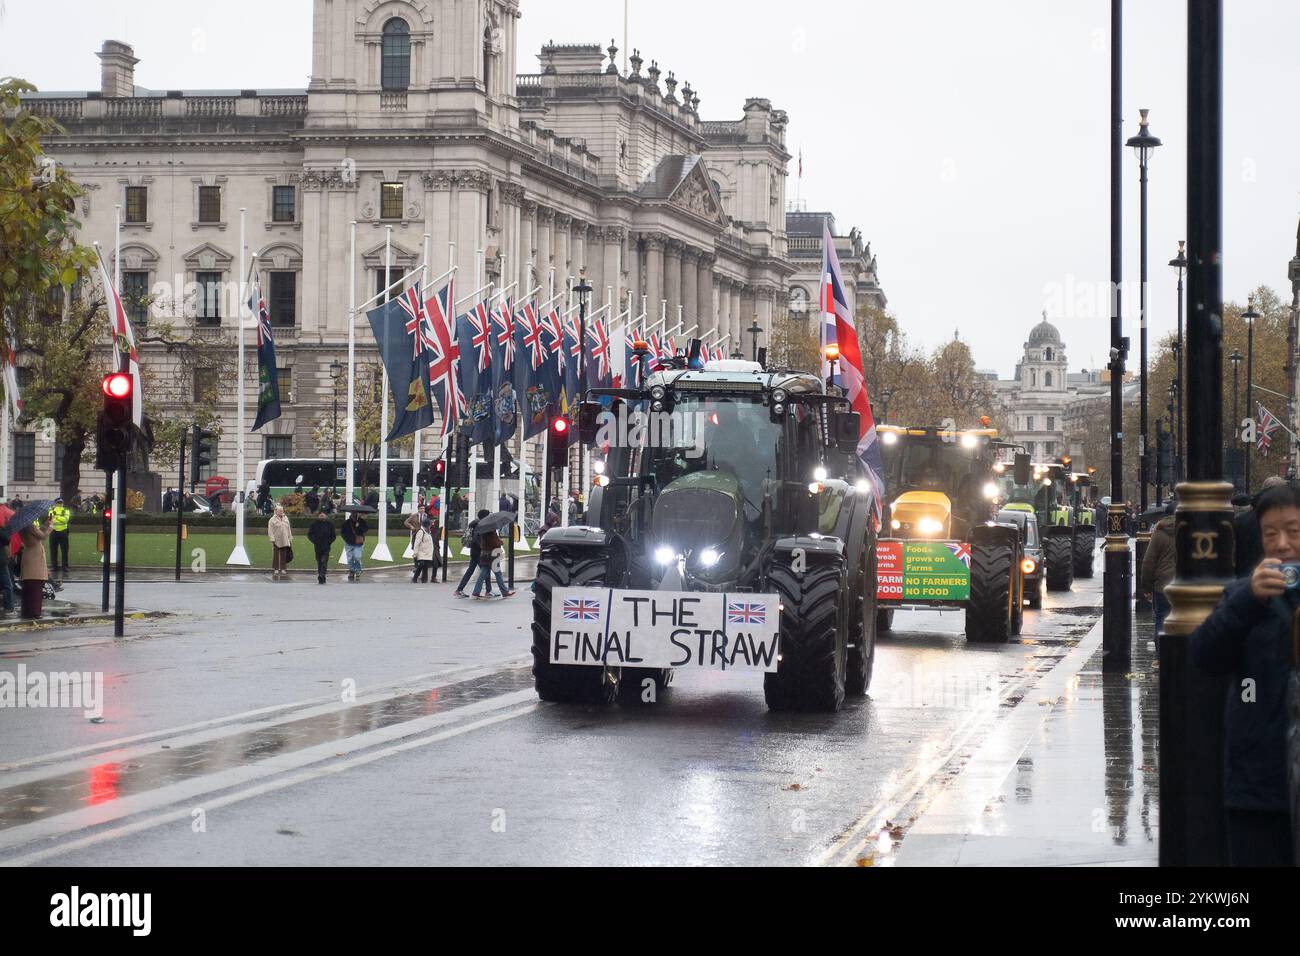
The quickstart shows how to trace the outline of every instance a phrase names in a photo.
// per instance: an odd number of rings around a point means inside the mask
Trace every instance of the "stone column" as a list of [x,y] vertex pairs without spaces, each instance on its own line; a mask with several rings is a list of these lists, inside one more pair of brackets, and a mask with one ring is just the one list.
[[661,311],[661,301],[664,297],[664,236],[657,234],[645,234],[644,239],[647,259],[646,280],[646,294],[649,298],[647,309],[649,315],[657,319]]
[[702,329],[712,329],[715,333],[714,338],[723,333],[719,329],[718,312],[715,300],[715,286],[713,274],[713,268],[716,258],[712,252],[706,251],[699,255],[697,285],[697,319]]
[[[668,301],[669,327],[675,324],[678,307],[683,304],[682,295],[682,261],[683,243],[674,239],[668,239],[665,244],[664,275],[664,296]],[[689,323],[685,323],[685,327],[689,327]]]
[[565,288],[568,275],[576,275],[576,269],[572,269],[570,263],[570,229],[572,220],[570,216],[556,212],[554,219],[554,264],[556,268],[557,288]]
[[[756,301],[754,291],[750,286],[742,283],[739,290],[739,296],[738,323],[744,337],[744,352],[747,357],[752,357],[754,353],[753,346],[753,337],[748,330],[755,323],[756,307]],[[760,334],[758,342],[759,347],[766,345],[765,337]]]
[[[541,271],[536,264],[535,223],[538,206],[536,202],[531,200],[524,200],[521,206],[521,220],[520,253],[521,263],[519,296],[521,300],[534,286],[534,279],[540,277]],[[531,270],[527,264],[532,261]]]
[[590,266],[587,260],[586,244],[587,236],[587,225],[575,219],[572,225],[571,268],[575,276],[584,267],[588,269],[589,284],[591,275]]
[[605,283],[614,287],[616,297],[625,303],[627,283],[622,273],[621,253],[625,230],[620,226],[607,226],[602,230],[603,238],[603,263],[602,276]]
[[606,282],[604,270],[603,235],[599,227],[591,225],[579,226],[579,235],[581,236],[582,264],[586,266],[589,284],[596,290],[592,295],[604,302]]
[[450,236],[457,244],[457,260],[459,267],[457,282],[458,296],[467,295],[487,280],[486,270],[476,276],[478,251],[487,247],[487,200],[491,182],[487,174],[477,170],[465,170],[456,173],[453,184],[454,192],[451,207],[455,212],[450,225]]
[[699,252],[692,248],[685,248],[682,258],[682,291],[681,295],[687,326],[699,325],[697,334],[704,338],[707,334],[707,326],[705,320],[698,307],[698,286]]
[[[538,208],[537,227],[537,264],[540,280],[545,288],[549,288],[550,270],[554,264],[552,260],[552,241],[554,218],[554,210],[543,206]],[[563,280],[556,270],[556,290],[563,288]]]
[[640,236],[636,233],[628,231],[627,238],[628,257],[626,267],[627,276],[626,281],[627,289],[633,292],[639,309],[640,299],[644,291],[641,278],[642,264],[642,253],[639,247]]
[[732,315],[731,284],[729,279],[724,276],[719,276],[717,280],[718,298],[718,335],[733,332],[732,338],[728,340],[727,349],[729,353],[734,350],[735,342],[734,332],[732,326]]

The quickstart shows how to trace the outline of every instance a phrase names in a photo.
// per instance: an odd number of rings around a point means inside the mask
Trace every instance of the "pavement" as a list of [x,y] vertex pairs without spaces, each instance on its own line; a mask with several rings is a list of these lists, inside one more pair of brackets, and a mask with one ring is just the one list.
[[[960,612],[901,612],[879,642],[872,690],[834,714],[775,714],[765,708],[760,674],[684,670],[660,700],[601,709],[539,703],[529,672],[530,593],[488,602],[454,598],[451,584],[413,585],[401,569],[370,572],[355,586],[337,575],[323,588],[309,574],[274,583],[264,571],[128,581],[128,604],[157,615],[129,621],[122,640],[103,621],[0,633],[0,671],[101,675],[102,713],[74,706],[13,709],[0,713],[0,865],[519,865],[1144,865],[1155,859],[1155,678],[1140,623],[1132,678],[1102,678],[1099,665],[1101,578],[1099,574],[1025,615],[1024,633],[1003,645],[966,644]],[[73,580],[59,597],[98,609],[98,582]]]

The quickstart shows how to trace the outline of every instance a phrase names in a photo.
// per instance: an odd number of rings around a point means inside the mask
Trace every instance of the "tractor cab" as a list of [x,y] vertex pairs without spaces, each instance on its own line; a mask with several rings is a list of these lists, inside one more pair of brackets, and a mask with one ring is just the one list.
[[877,429],[881,442],[889,500],[886,519],[891,538],[966,539],[972,527],[991,518],[998,490],[993,469],[1000,445],[995,429],[953,431],[930,427],[906,427],[883,425]]

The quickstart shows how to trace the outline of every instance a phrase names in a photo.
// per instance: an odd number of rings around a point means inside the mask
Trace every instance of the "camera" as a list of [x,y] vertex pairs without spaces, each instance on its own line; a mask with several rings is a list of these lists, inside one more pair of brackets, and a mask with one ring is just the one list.
[[1287,563],[1281,565],[1279,569],[1284,578],[1285,584],[1288,589],[1295,589],[1300,588],[1300,563]]

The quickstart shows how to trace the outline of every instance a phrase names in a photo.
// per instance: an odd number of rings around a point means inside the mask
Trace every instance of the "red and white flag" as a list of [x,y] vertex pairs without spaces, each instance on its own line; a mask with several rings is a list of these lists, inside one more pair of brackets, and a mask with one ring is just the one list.
[[19,386],[16,368],[16,350],[12,337],[7,344],[3,354],[3,379],[6,396],[15,422],[21,418],[23,403]]
[[133,423],[139,428],[142,424],[143,419],[142,402],[142,392],[138,352],[132,330],[123,304],[113,283],[102,256],[97,250],[98,263],[107,301],[114,352],[114,371],[126,369],[132,379],[133,411]]

